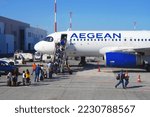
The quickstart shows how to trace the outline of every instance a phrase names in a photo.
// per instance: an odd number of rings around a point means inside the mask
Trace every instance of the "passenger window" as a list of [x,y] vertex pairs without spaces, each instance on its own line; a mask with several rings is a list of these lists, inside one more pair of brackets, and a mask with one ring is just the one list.
[[144,40],[147,41],[147,39]]

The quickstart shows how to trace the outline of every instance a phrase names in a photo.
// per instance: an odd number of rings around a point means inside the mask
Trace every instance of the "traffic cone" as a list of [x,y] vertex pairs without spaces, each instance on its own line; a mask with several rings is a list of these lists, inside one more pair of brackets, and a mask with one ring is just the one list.
[[100,67],[99,62],[97,62],[98,68],[98,72],[100,72]]
[[141,82],[141,79],[139,74],[138,77],[137,82]]
[[98,66],[98,72],[100,72],[100,66]]

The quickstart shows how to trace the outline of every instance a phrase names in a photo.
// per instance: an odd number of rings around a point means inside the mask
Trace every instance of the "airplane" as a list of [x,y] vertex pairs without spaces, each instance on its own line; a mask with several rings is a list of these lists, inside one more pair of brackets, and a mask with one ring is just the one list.
[[105,61],[105,65],[109,67],[133,68],[139,67],[142,68],[146,68],[149,72],[150,70],[150,31],[143,30],[143,31],[134,30],[132,31],[68,31],[56,32],[49,35],[47,37],[35,44],[34,49],[39,52],[47,54],[54,54],[55,50],[55,44],[60,42],[65,39],[66,43],[66,47],[65,51],[68,57],[69,56],[101,56],[103,57]]

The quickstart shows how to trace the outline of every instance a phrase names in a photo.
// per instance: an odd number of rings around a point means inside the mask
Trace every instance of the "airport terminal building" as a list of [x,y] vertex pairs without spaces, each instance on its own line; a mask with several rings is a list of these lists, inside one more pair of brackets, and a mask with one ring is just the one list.
[[15,20],[11,19],[1,16],[0,17],[0,54],[8,54],[13,53],[17,50],[21,50],[30,52],[33,51],[34,51],[34,47],[35,43],[36,43],[40,40],[47,35],[47,31],[39,28],[31,27],[30,24]]

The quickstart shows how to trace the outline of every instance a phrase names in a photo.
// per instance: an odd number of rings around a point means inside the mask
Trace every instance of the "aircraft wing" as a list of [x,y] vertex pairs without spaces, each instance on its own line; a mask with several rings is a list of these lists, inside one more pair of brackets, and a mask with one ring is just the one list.
[[139,48],[135,47],[137,48],[133,47],[103,47],[105,48],[101,48],[99,51],[99,53],[104,55],[105,53],[110,52],[122,52],[135,53],[144,53],[148,51],[150,51],[150,47],[146,47],[142,48],[142,47]]

